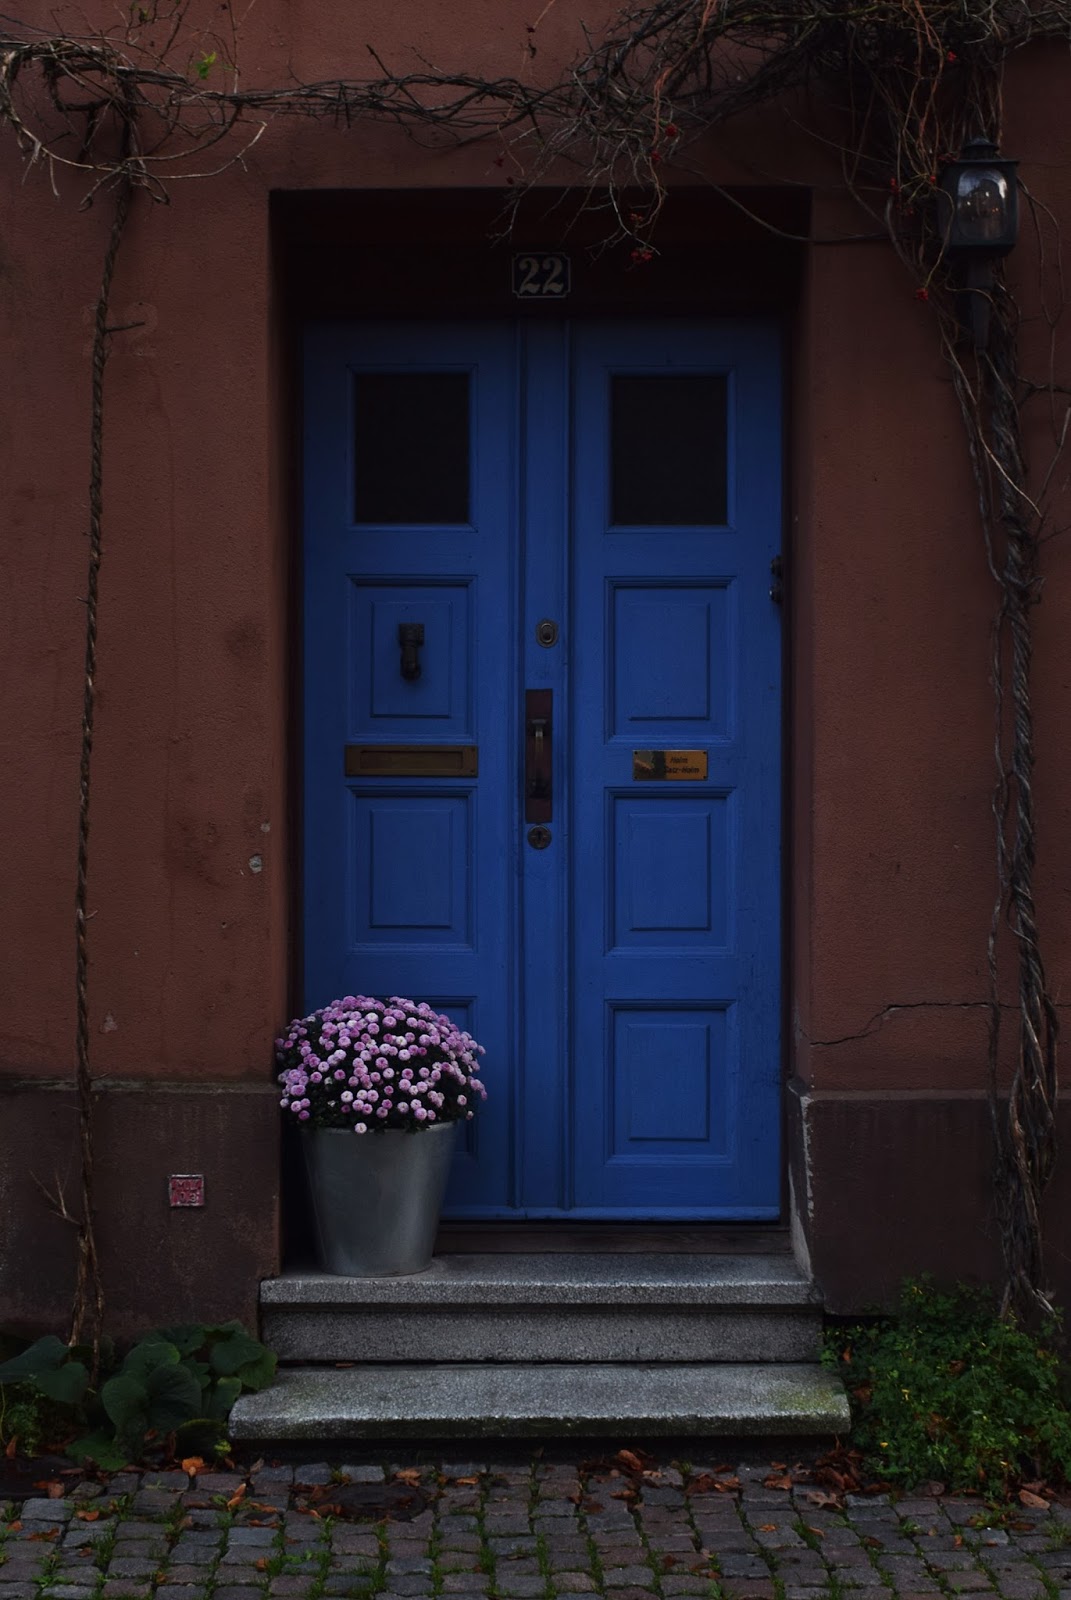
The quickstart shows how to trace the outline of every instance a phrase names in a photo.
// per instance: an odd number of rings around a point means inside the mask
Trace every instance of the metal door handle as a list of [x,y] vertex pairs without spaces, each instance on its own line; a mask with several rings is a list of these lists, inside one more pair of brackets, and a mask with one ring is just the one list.
[[528,690],[525,697],[525,820],[530,823],[546,823],[552,820],[553,789],[552,690]]
[[399,623],[398,628],[398,641],[401,648],[401,656],[400,669],[402,677],[407,681],[414,681],[420,678],[422,671],[418,653],[424,644],[424,623]]

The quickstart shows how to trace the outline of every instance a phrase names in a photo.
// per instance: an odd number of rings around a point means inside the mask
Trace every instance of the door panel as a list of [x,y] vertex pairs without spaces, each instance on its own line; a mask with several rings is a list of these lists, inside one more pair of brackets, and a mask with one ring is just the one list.
[[[513,337],[500,326],[416,327],[381,326],[311,331],[306,352],[306,568],[305,1005],[311,1009],[345,993],[402,994],[430,1001],[488,1044],[494,1090],[458,1156],[454,1193],[459,1203],[506,1209],[512,1200],[512,1081],[506,1063],[517,1058],[512,1044],[516,901],[513,865],[514,701],[512,676],[503,667],[515,638],[516,368]],[[345,776],[345,749],[365,747],[477,746],[478,771],[472,776]],[[418,678],[404,677],[399,625],[423,624]]]
[[[447,1206],[453,1216],[774,1217],[779,1207],[779,617],[767,594],[770,561],[780,544],[777,347],[770,329],[695,323],[569,325],[524,323],[318,328],[308,337],[306,479],[306,1005],[349,992],[406,993],[441,1006],[485,1043],[489,1097],[459,1156]],[[525,692],[552,696],[553,790],[542,848],[534,848],[525,816]],[[476,750],[465,770],[404,770],[431,747]],[[399,629],[423,627],[417,654],[403,655]],[[558,626],[553,644],[536,627],[547,619]]]
[[[585,770],[573,785],[575,1039],[577,1059],[587,1065],[574,1076],[574,1206],[590,1214],[628,1209],[635,1215],[773,1217],[779,1208],[779,762],[780,748],[779,617],[768,596],[770,561],[779,549],[777,350],[772,331],[670,324],[582,327],[575,339],[573,480],[574,746]],[[636,780],[636,760],[668,748],[700,751],[707,760],[706,780]],[[639,453],[646,484],[624,490]]]

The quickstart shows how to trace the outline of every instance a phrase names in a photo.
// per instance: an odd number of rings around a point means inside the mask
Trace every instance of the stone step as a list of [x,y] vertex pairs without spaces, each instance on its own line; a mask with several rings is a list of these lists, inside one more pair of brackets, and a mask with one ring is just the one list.
[[383,1362],[800,1362],[818,1356],[822,1311],[811,1285],[789,1256],[559,1254],[436,1256],[427,1272],[400,1278],[360,1279],[320,1274],[290,1274],[264,1282],[261,1289],[261,1335],[283,1361],[313,1362],[363,1360],[371,1350]]
[[848,1431],[848,1405],[839,1377],[815,1364],[567,1364],[368,1364],[345,1368],[282,1369],[272,1388],[240,1398],[230,1415],[230,1436],[236,1444],[258,1446],[377,1439],[627,1437],[826,1437]]

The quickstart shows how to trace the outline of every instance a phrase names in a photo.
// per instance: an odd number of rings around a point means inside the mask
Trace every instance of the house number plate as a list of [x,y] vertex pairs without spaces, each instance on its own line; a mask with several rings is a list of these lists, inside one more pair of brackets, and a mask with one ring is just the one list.
[[513,294],[519,298],[539,298],[562,299],[569,294],[571,283],[570,257],[560,253],[527,253],[514,256],[512,265],[513,277]]
[[633,750],[633,780],[679,780],[706,781],[708,774],[708,756],[705,750]]

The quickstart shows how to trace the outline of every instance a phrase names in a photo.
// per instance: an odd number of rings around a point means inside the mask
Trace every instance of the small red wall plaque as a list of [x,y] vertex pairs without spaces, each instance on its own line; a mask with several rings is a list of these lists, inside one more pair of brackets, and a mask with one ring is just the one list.
[[203,1174],[171,1174],[168,1181],[169,1191],[169,1203],[171,1207],[202,1207],[205,1202],[205,1182]]

